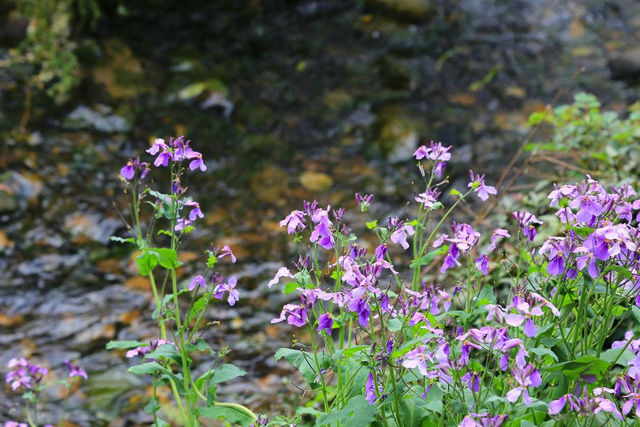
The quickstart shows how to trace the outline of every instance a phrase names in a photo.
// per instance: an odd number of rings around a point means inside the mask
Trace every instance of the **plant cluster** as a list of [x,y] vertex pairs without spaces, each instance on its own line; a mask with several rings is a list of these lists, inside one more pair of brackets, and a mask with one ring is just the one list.
[[[9,420],[4,422],[4,427],[35,427],[39,425],[39,410],[43,403],[41,396],[43,391],[48,388],[58,386],[62,386],[66,390],[63,401],[72,394],[72,387],[74,382],[74,378],[81,378],[88,379],[87,373],[77,365],[65,359],[64,363],[68,370],[68,378],[55,381],[48,379],[49,371],[46,367],[31,362],[24,358],[11,358],[7,365],[8,371],[5,378],[6,382],[13,392],[21,393],[22,398],[25,402],[24,416],[27,423]],[[63,409],[58,421],[61,426],[65,420],[65,405]],[[46,424],[45,427],[53,427],[53,424]]]
[[[225,361],[226,349],[214,350],[201,336],[208,307],[217,300],[234,306],[238,300],[237,279],[214,271],[220,259],[237,260],[229,247],[212,247],[206,253],[205,272],[179,282],[179,250],[203,213],[184,185],[187,172],[207,171],[202,155],[191,148],[189,141],[181,137],[167,141],[158,138],[148,150],[154,161],[131,159],[119,172],[131,197],[131,237],[111,239],[137,247],[140,274],[148,278],[154,299],[158,336],[148,342],[115,340],[106,348],[126,351],[125,357],[141,361],[128,371],[152,377],[153,395],[144,410],[153,415],[155,427],[169,425],[158,397],[158,388],[170,389],[181,425],[196,426],[206,417],[240,425],[298,425],[310,422],[323,426],[520,426],[627,425],[640,419],[640,200],[630,184],[607,188],[588,175],[576,184],[555,185],[547,200],[562,227],[548,233],[542,220],[524,209],[513,212],[510,226],[483,233],[469,224],[452,221],[459,206],[473,197],[484,203],[498,192],[473,170],[465,190],[450,189],[448,198],[442,197],[447,182],[445,171],[452,149],[436,142],[420,148],[414,153],[425,187],[413,197],[413,218],[391,217],[379,222],[368,216],[374,195],[354,195],[376,245],[358,237],[345,221],[345,210],[306,201],[279,223],[301,248],[298,260],[279,269],[268,285],[270,289],[285,281],[282,291],[292,298],[271,323],[286,323],[303,331],[294,347],[277,350],[275,360],[284,359],[300,371],[308,401],[294,413],[267,419],[238,404],[216,400],[218,385],[247,373]],[[27,422],[33,427],[37,393],[47,370],[22,359],[11,360],[6,381],[13,390],[27,390]],[[153,168],[169,172],[166,193],[146,183]],[[71,377],[87,375],[69,363]]]
[[[367,226],[380,242],[371,254],[343,221],[344,211],[311,203],[293,212],[281,223],[304,249],[292,272],[284,266],[269,285],[288,277],[284,293],[298,293],[299,302],[285,305],[276,321],[307,329],[310,343],[280,350],[275,356],[296,365],[321,408],[310,405],[299,409],[294,417],[274,420],[274,426],[285,421],[295,423],[307,415],[314,417],[317,425],[435,426],[440,425],[484,426],[624,424],[640,401],[640,386],[637,323],[640,319],[638,273],[640,234],[638,227],[640,201],[630,185],[607,190],[588,176],[580,184],[555,187],[548,197],[565,229],[541,241],[535,237],[543,222],[527,211],[514,211],[512,229],[495,229],[488,240],[468,224],[452,222],[449,232],[441,230],[457,205],[474,193],[483,201],[497,192],[473,171],[467,192],[450,191],[455,201],[445,212],[441,198],[443,169],[450,157],[449,147],[433,144],[414,153],[425,178],[424,191],[416,196],[417,217],[405,219],[391,217],[381,225],[369,219]],[[440,265],[442,284],[427,280],[426,270],[435,262]],[[612,336],[623,324],[631,328],[622,341],[611,342]],[[366,213],[373,197],[355,195],[362,211]],[[408,257],[411,263],[395,266],[392,255],[400,251],[398,258]]]

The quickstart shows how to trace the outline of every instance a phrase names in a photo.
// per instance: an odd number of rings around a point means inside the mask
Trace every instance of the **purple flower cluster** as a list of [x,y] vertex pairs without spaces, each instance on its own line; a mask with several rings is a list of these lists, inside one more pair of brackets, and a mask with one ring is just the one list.
[[26,358],[11,358],[7,365],[10,370],[6,376],[6,383],[15,391],[22,387],[27,389],[31,389],[35,386],[40,383],[44,376],[48,374],[48,369],[35,364],[30,363]]
[[[471,225],[462,223],[453,223],[452,228],[452,236],[443,234],[433,242],[433,247],[439,247],[446,243],[450,244],[449,249],[446,255],[442,266],[440,270],[443,273],[450,269],[460,265],[459,258],[462,254],[469,254],[478,242],[480,237],[480,233],[474,231]],[[487,260],[481,258],[478,268],[486,274],[487,268]]]
[[640,199],[633,200],[637,193],[628,185],[615,188],[608,192],[596,181],[587,176],[586,180],[576,185],[564,185],[555,189],[549,194],[550,206],[559,208],[556,213],[560,220],[572,227],[590,230],[588,234],[576,233],[572,230],[564,236],[553,236],[547,239],[538,251],[548,259],[547,272],[553,276],[563,276],[573,279],[581,270],[593,279],[599,278],[606,266],[615,266],[631,272],[633,278],[621,280],[613,270],[602,278],[611,284],[619,279],[623,289],[630,290],[636,296],[640,288],[640,283],[637,278],[640,265],[640,254],[637,249],[640,242],[640,229],[633,221],[638,219],[638,213],[633,213],[640,210]]
[[436,177],[441,178],[447,163],[451,159],[451,155],[450,151],[452,147],[450,146],[444,148],[440,142],[435,143],[431,140],[429,148],[423,145],[415,151],[414,156],[417,160],[421,160],[425,159],[433,162],[433,172]]

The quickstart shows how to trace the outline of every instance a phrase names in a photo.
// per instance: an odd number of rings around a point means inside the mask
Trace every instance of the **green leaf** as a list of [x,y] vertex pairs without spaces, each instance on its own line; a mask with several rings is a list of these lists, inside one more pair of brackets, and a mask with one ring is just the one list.
[[189,344],[187,348],[190,352],[192,351],[196,351],[207,352],[209,355],[214,356],[215,352],[211,347],[204,339],[200,338],[196,339],[196,340],[194,344]]
[[462,193],[456,189],[451,189],[449,193],[452,196],[462,196]]
[[366,223],[366,227],[370,230],[371,230],[377,227],[377,220],[373,220],[375,221],[368,222]]
[[346,427],[362,427],[370,425],[373,421],[379,410],[374,406],[369,404],[362,395],[357,395],[349,400],[346,406],[340,410],[335,410],[318,417],[316,425],[323,426],[342,425]]
[[112,341],[108,342],[106,346],[106,350],[121,349],[130,349],[139,347],[144,345],[146,344],[138,341],[133,341],[129,340],[129,341],[124,340],[122,341]]
[[606,370],[607,370],[611,363],[600,359],[599,357],[585,355],[577,359],[550,366],[547,370],[552,372],[560,370],[564,375],[570,379],[576,379],[580,376],[586,374],[593,374],[599,379]]
[[417,265],[418,266],[423,266],[428,265],[434,260],[436,256],[442,255],[448,251],[449,247],[450,246],[446,245],[445,246],[429,252],[421,257],[417,264],[416,261],[413,261],[410,266],[411,269],[415,269]]
[[283,290],[284,294],[290,294],[296,291],[296,290],[299,286],[298,283],[294,282],[288,282],[285,286]]
[[206,307],[209,302],[209,294],[205,294],[196,300],[193,304],[189,310],[187,317],[187,323],[191,323],[191,322],[198,314],[202,310]]
[[298,407],[296,411],[296,415],[309,415],[314,417],[315,418],[316,418],[323,413],[311,407]]
[[637,322],[640,323],[640,308],[634,305],[630,308],[632,309],[632,314]]
[[549,356],[554,359],[553,360],[557,362],[558,361],[558,357],[557,356],[554,352],[547,348],[543,347],[535,347],[537,348],[533,348],[527,349],[531,352],[538,356]]
[[615,363],[623,366],[627,366],[629,361],[633,360],[636,356],[629,349],[625,349],[621,356],[620,355],[622,348],[616,348],[614,349],[610,349],[601,353],[599,358],[609,363],[614,363],[614,360],[618,359]]
[[156,362],[146,362],[129,368],[127,371],[137,375],[153,374],[157,372],[165,371],[166,369]]
[[216,368],[211,380],[212,384],[216,384],[234,379],[235,377],[247,375],[245,371],[232,364],[224,364]]
[[198,409],[199,415],[203,417],[216,420],[217,419],[225,420],[230,423],[242,426],[250,426],[256,419],[247,413],[237,408],[225,406],[213,406],[208,408],[202,408]]
[[173,344],[165,344],[160,346],[155,350],[149,353],[144,356],[144,360],[171,360],[181,365],[182,359],[181,355],[177,349]]
[[403,323],[400,319],[396,318],[391,318],[387,323],[387,328],[388,330],[393,332],[398,331],[402,328]]
[[168,248],[154,248],[153,251],[157,253],[158,263],[163,267],[170,270],[177,268],[180,264],[177,258],[177,253],[175,250]]
[[[318,373],[315,366],[313,355],[309,353],[289,348],[279,348],[274,357],[276,361],[284,358],[288,362],[298,369],[309,386],[315,389],[320,386],[318,379]],[[330,363],[330,357],[326,355],[321,355],[319,362],[322,368],[327,368]]]
[[148,276],[152,271],[158,263],[157,255],[152,252],[145,252],[136,258],[136,262],[138,265],[140,272],[141,276]]
[[407,399],[400,399],[399,411],[403,426],[410,427],[422,427],[422,421],[430,414],[430,410],[427,407],[428,404],[424,400],[414,397]]

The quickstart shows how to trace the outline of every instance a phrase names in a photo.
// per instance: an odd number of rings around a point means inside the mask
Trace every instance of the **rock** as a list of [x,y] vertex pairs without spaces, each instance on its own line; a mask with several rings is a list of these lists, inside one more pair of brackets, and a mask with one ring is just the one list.
[[420,20],[429,17],[434,12],[435,8],[432,0],[367,0],[369,5],[385,10],[405,19],[412,20]]
[[77,212],[66,216],[64,226],[65,231],[71,234],[73,242],[80,244],[87,243],[92,241],[100,243],[107,243],[111,235],[122,225],[120,221],[112,218],[103,218],[99,213],[83,213]]
[[115,114],[111,114],[111,108],[103,105],[96,105],[93,109],[83,105],[74,109],[65,120],[64,126],[71,129],[94,129],[98,131],[107,133],[120,132],[127,132],[130,128],[127,120],[120,116]]
[[636,48],[622,53],[618,53],[611,56],[608,61],[609,68],[613,79],[621,80],[636,81],[640,80],[640,48]]
[[18,209],[18,203],[15,197],[8,192],[0,190],[0,214],[12,212]]
[[320,172],[306,171],[301,174],[299,178],[301,184],[307,189],[311,191],[323,192],[328,190],[332,187],[333,183],[333,178],[326,174]]
[[388,108],[380,114],[377,125],[379,129],[376,143],[381,151],[387,158],[392,163],[402,162],[411,159],[413,154],[417,148],[419,140],[419,124],[404,111],[393,108]]

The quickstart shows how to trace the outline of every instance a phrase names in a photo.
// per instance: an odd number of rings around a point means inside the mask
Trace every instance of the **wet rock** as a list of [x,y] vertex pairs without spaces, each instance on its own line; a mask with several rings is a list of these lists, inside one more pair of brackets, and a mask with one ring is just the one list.
[[65,127],[72,129],[93,129],[98,131],[107,133],[120,132],[127,132],[130,128],[126,119],[116,114],[112,114],[110,107],[103,105],[96,105],[93,109],[83,105],[80,105],[71,112],[64,123]]
[[[20,200],[31,202],[36,200],[40,196],[44,189],[44,185],[41,178],[35,174],[25,173],[21,174],[17,172],[10,172],[9,176],[3,183],[9,188],[11,193]],[[4,189],[0,186],[0,194]]]
[[378,135],[376,139],[376,143],[380,150],[387,158],[391,163],[402,162],[410,159],[418,146],[419,138],[419,124],[405,112],[394,108],[390,108],[383,112],[378,119]]
[[18,203],[16,197],[8,192],[0,190],[0,213],[7,213],[15,211],[18,207]]
[[397,16],[410,20],[420,20],[428,17],[433,13],[435,8],[433,0],[368,0],[368,4],[372,6],[392,13]]
[[302,186],[311,191],[315,191],[320,192],[328,191],[333,185],[333,178],[325,173],[310,171],[306,171],[301,174],[299,178],[300,182]]
[[91,242],[108,243],[109,239],[121,225],[121,221],[111,218],[105,218],[96,213],[81,213],[77,212],[67,216],[65,220],[64,227],[65,231],[71,234],[73,242],[80,244]]
[[54,254],[45,254],[23,262],[18,265],[17,270],[18,274],[25,276],[30,276],[34,275],[44,278],[52,278],[64,272],[64,270],[72,267],[78,264],[82,259],[83,255],[81,254],[68,255]]
[[636,48],[625,52],[615,54],[610,57],[608,61],[609,68],[613,79],[633,81],[640,81],[640,48]]

